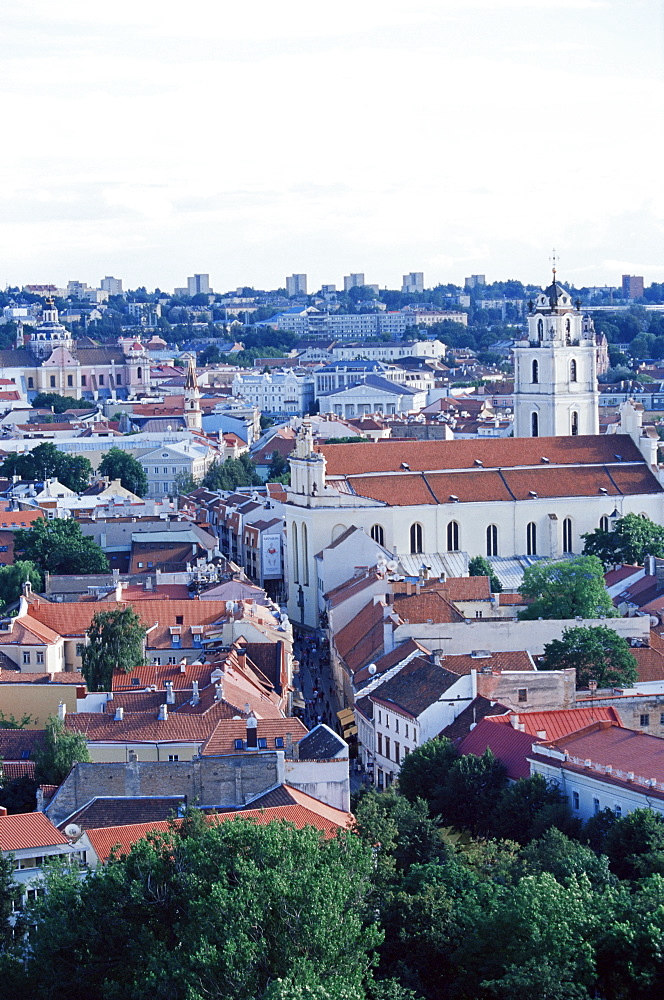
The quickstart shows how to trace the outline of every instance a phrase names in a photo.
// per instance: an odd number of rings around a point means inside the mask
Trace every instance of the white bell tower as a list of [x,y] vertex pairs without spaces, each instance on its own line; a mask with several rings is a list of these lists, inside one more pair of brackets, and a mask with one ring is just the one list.
[[552,284],[529,303],[528,339],[516,342],[514,346],[515,379],[514,400],[514,437],[595,435],[599,433],[598,394],[596,371],[596,343],[592,319],[580,312],[580,302],[573,303],[570,295],[557,281],[554,266]]

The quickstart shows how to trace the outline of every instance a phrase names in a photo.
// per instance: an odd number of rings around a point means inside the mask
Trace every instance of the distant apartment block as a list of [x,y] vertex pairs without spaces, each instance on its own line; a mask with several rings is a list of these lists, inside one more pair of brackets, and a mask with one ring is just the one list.
[[102,278],[100,284],[101,291],[106,291],[110,296],[122,295],[123,291],[122,284],[122,279],[118,279],[112,276],[107,276]]
[[471,289],[486,285],[486,279],[484,274],[475,274],[465,278],[464,286]]
[[211,290],[209,282],[209,274],[197,274],[187,278],[187,287],[189,296],[193,296],[197,294],[209,294]]
[[348,292],[351,288],[364,286],[366,284],[364,273],[352,273],[349,275],[344,277],[344,292]]
[[644,280],[643,276],[635,276],[622,274],[622,294],[624,298],[635,299],[643,297],[644,291]]
[[307,274],[294,274],[286,278],[286,282],[287,294],[289,298],[299,295],[307,295]]
[[424,291],[424,281],[423,272],[411,272],[403,276],[402,293],[406,294],[421,293]]
[[324,297],[329,296],[335,295],[337,290],[336,288],[336,284],[323,284],[321,287],[321,293]]

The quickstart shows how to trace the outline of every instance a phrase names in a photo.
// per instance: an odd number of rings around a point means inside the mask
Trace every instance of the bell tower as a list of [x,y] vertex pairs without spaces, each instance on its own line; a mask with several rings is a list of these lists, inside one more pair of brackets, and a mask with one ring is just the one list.
[[190,357],[189,360],[187,374],[185,379],[184,394],[184,414],[187,427],[190,430],[202,430],[202,413],[200,405],[200,400],[201,394],[197,383],[194,359]]
[[573,303],[570,294],[557,282],[555,265],[552,284],[537,295],[536,300],[529,303],[528,339],[515,342],[514,349],[515,380],[514,397],[514,437],[595,435],[599,433],[598,398],[595,334],[592,319],[580,312],[580,302]]

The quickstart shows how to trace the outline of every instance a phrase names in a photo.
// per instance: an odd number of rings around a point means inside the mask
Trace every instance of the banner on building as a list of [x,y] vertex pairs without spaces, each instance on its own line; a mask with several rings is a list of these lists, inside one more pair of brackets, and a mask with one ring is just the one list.
[[262,535],[262,562],[263,578],[282,578],[281,559],[281,536],[277,534]]

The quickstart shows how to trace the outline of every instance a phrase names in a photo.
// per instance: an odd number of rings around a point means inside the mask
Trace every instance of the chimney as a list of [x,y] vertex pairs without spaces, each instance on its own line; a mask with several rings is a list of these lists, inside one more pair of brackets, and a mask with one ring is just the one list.
[[32,594],[32,586],[30,580],[25,580],[22,586],[22,593],[28,600]]
[[193,694],[192,695],[191,704],[195,705],[199,704],[200,700],[199,691],[199,683],[195,679],[192,683]]
[[185,658],[184,658],[180,661],[179,665],[179,669],[181,674],[185,674],[186,672],[187,666],[187,662]]
[[115,586],[115,602],[122,602],[122,583],[118,581]]
[[116,721],[123,721],[124,711],[123,706],[117,706],[116,709],[114,719]]
[[8,811],[6,807],[2,806],[0,806],[0,817],[6,816],[8,815]]
[[128,755],[128,763],[136,763],[138,760],[137,754],[135,750],[129,750]]
[[215,683],[215,701],[220,703],[223,699],[223,686],[222,682]]
[[168,707],[166,703],[159,706],[158,719],[160,721],[164,721],[168,720]]
[[254,715],[252,713],[248,718],[246,724],[246,745],[247,749],[257,749],[257,721]]
[[66,711],[67,713],[66,705],[61,701],[58,706],[58,717],[60,721],[64,722],[66,717]]
[[175,696],[173,688],[173,684],[170,680],[165,683],[166,693],[166,704],[173,705],[175,704]]

